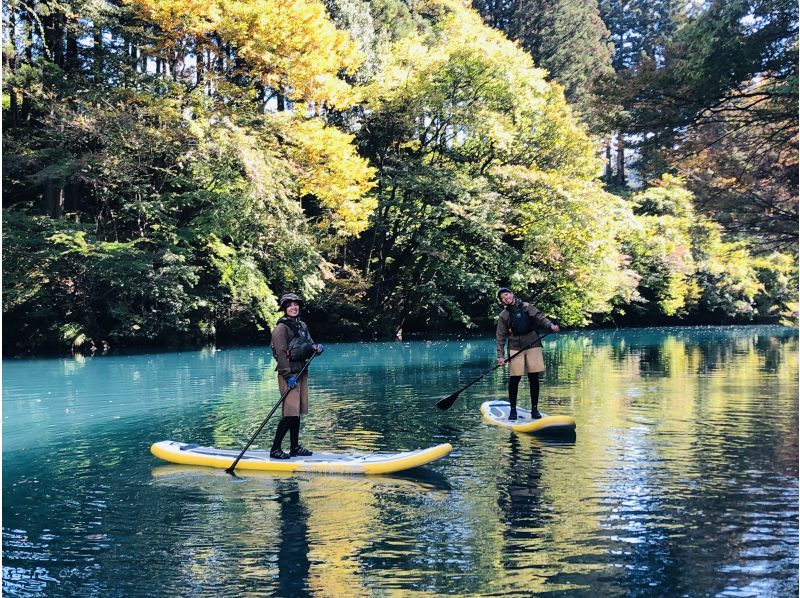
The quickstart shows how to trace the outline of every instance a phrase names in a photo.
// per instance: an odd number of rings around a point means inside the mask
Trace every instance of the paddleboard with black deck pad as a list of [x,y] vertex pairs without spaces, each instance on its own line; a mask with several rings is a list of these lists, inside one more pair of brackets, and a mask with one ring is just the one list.
[[530,410],[517,406],[518,420],[509,420],[510,406],[509,401],[485,401],[480,408],[484,420],[493,425],[508,428],[517,432],[536,434],[575,434],[576,422],[571,416],[561,415],[549,415],[542,413],[541,419],[532,419]]
[[[371,453],[343,453],[315,452],[309,457],[293,457],[289,459],[271,459],[268,451],[260,450],[248,450],[237,464],[236,469],[285,472],[311,472],[357,474],[384,474],[398,472],[428,464],[447,455],[453,450],[449,442],[424,449],[412,451]],[[241,451],[234,449],[221,449],[167,440],[154,443],[151,447],[151,453],[159,458],[172,463],[228,469]]]

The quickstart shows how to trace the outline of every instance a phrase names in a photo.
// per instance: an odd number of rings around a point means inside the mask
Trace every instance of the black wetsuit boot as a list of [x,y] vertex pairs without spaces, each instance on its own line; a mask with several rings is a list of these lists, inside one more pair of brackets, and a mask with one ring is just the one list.
[[518,392],[519,385],[521,380],[521,376],[510,376],[509,379],[508,391],[510,407],[509,420],[517,420],[517,413],[516,409]]
[[290,457],[301,456],[311,456],[313,453],[299,444],[299,439],[300,417],[296,416],[291,418],[292,420],[290,430]]
[[539,377],[539,373],[529,373],[528,377],[530,389],[531,401],[531,411],[532,419],[540,419],[542,416],[538,409],[539,394],[540,390]]
[[281,445],[284,438],[291,425],[291,417],[283,417],[279,422],[276,431],[271,450],[270,455],[271,458],[280,459],[288,459],[290,456],[281,449]]

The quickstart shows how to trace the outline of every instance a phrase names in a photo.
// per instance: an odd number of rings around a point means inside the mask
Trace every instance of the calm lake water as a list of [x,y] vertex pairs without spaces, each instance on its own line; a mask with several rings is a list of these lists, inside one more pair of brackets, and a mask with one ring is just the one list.
[[[676,595],[797,596],[798,588],[798,332],[774,326],[628,330],[551,335],[546,341],[541,409],[550,414],[572,414],[578,425],[573,441],[544,440],[484,424],[477,408],[483,400],[505,398],[505,375],[500,369],[463,393],[449,412],[435,409],[435,403],[494,366],[494,340],[331,345],[311,367],[311,413],[303,421],[302,442],[311,449],[371,451],[417,449],[446,441],[455,446],[452,455],[425,467],[392,476],[292,475],[250,474],[234,478],[218,470],[167,465],[149,454],[151,442],[169,439],[240,449],[279,397],[268,347],[84,358],[3,361],[2,460],[3,596],[214,596],[531,595],[672,596]],[[277,417],[255,445],[269,446]],[[529,407],[527,381],[522,380],[521,405]]]

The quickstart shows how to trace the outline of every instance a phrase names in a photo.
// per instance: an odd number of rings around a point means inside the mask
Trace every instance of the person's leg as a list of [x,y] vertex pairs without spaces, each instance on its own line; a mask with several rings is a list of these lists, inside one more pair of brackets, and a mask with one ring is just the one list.
[[538,419],[542,417],[538,409],[538,405],[540,389],[539,372],[533,372],[528,374],[529,386],[530,386],[531,406],[532,419]]
[[[288,393],[282,404],[282,418],[277,427],[270,454],[271,458],[284,459],[288,459],[290,455],[282,450],[281,445],[287,432],[291,430],[293,423],[293,419],[299,422],[300,398],[300,389],[296,387],[290,391]],[[281,396],[288,390],[287,382],[280,375],[278,379]]]
[[540,380],[539,373],[545,370],[542,349],[538,347],[534,347],[526,353],[526,370],[529,382],[531,401],[531,414],[533,419],[538,419],[542,417],[538,410],[538,406],[540,390]]
[[300,417],[299,416],[291,418],[291,423],[289,431],[290,433],[290,451],[295,449],[299,443],[299,437]]
[[274,439],[272,444],[270,456],[274,458],[284,459],[289,457],[286,453],[281,450],[281,445],[286,434],[291,428],[291,419],[299,419],[299,417],[289,417],[283,416],[279,422],[276,431]]
[[290,456],[311,456],[313,452],[299,445],[300,415],[308,413],[308,377],[305,373],[298,381],[298,390],[299,394],[298,407],[298,416],[292,423],[290,430]]
[[298,380],[299,398],[298,415],[304,415],[308,413],[308,395],[309,379],[307,371]]
[[508,390],[510,407],[509,420],[517,420],[516,404],[517,405],[518,390],[521,378],[525,372],[525,365],[526,355],[522,355],[516,356],[519,351],[509,351],[510,357],[516,357],[508,362],[509,378],[509,385]]
[[521,376],[509,376],[508,392],[510,409],[509,419],[513,420],[517,419],[517,414],[516,409],[519,385],[521,380]]
[[297,456],[311,456],[313,452],[302,447],[299,443],[300,416],[293,418],[290,430],[290,456],[294,457]]

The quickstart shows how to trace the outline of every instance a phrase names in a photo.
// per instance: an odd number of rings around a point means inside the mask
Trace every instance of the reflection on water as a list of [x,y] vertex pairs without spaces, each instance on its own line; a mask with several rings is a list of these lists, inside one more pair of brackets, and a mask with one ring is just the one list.
[[[549,413],[573,415],[579,427],[573,439],[536,438],[484,424],[477,409],[482,401],[505,396],[505,375],[499,370],[471,388],[445,413],[434,408],[435,403],[495,365],[493,340],[332,345],[313,366],[311,412],[303,421],[302,443],[320,450],[410,450],[449,441],[455,448],[448,458],[396,476],[242,473],[235,477],[210,469],[161,464],[148,453],[150,443],[168,438],[234,448],[242,447],[279,396],[268,348],[108,357],[3,361],[3,595],[219,595],[342,596],[399,593],[520,595],[535,592],[619,595],[796,595],[798,583],[798,357],[796,332],[776,327],[731,328],[651,329],[552,335],[546,340],[541,406]],[[275,421],[255,444],[268,447]]]

